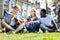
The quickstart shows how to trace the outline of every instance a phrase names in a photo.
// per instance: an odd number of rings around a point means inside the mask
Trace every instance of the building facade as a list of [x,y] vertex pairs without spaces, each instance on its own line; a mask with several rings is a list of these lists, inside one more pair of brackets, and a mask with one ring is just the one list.
[[4,15],[3,11],[5,10],[3,9],[7,9],[8,11],[12,11],[12,7],[15,7],[13,6],[18,5],[19,6],[21,15],[25,18],[29,15],[31,9],[35,9],[37,13],[38,17],[40,13],[40,10],[44,8],[45,10],[46,8],[48,12],[52,12],[50,10],[52,9],[50,9],[54,4],[55,6],[58,2],[58,0],[49,0],[51,1],[47,0],[2,0],[0,3],[0,5],[3,5],[1,6],[0,7],[1,8],[2,7],[2,10],[0,10],[1,15]]

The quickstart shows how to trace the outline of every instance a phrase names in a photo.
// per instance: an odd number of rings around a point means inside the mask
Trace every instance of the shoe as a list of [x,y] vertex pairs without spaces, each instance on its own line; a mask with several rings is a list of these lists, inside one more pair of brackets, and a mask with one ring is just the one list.
[[6,33],[6,28],[3,28],[2,31],[2,33]]

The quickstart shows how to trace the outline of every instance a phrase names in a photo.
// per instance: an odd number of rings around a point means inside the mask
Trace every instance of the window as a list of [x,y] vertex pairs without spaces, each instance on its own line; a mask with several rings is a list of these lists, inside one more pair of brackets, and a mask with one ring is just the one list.
[[27,7],[28,9],[27,4],[23,3],[22,8],[23,9],[22,11],[22,15],[25,19],[27,16]]
[[4,5],[8,5],[9,1],[10,0],[4,0],[4,3],[3,1]]
[[11,1],[11,5],[13,8],[16,4],[16,2],[14,2],[14,0]]

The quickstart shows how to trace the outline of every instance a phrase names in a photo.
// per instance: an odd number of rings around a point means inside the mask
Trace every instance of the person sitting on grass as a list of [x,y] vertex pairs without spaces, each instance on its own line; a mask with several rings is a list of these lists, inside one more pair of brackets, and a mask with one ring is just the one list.
[[41,28],[43,32],[48,32],[46,31],[50,32],[54,32],[57,31],[57,27],[55,21],[54,21],[52,16],[51,15],[47,15],[47,13],[45,9],[41,9],[40,16],[42,17],[39,18],[40,24],[40,28]]
[[[13,32],[11,33],[15,33],[22,29],[23,29],[24,25],[25,25],[23,21],[24,20],[21,20],[17,21],[19,20],[15,17],[20,17],[20,19],[23,19],[21,16],[18,11],[19,11],[19,9],[16,5],[13,9],[13,12],[9,13],[7,14],[9,15],[5,15],[4,19],[2,20],[1,25],[2,27],[7,28],[5,29],[10,31],[11,29]],[[20,16],[18,16],[19,14]],[[19,26],[16,26],[17,25]],[[14,30],[15,31],[13,31],[13,30]]]
[[36,12],[33,8],[30,12],[30,16],[28,17],[27,18],[26,25],[27,31],[32,32],[39,32],[39,25],[40,23],[38,21],[38,17],[36,16]]

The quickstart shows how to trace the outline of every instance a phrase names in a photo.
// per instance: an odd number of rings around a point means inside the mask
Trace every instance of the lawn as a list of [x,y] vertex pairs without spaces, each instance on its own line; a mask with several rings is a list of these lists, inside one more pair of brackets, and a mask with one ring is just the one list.
[[60,33],[43,33],[39,34],[35,33],[25,33],[13,34],[6,34],[0,33],[0,40],[60,40]]
[[[0,33],[0,40],[60,40],[60,33],[39,33],[41,34],[33,33],[24,33],[12,34],[6,33],[8,34]],[[1,29],[0,32],[2,32]],[[41,32],[41,31],[40,30],[40,32]]]

